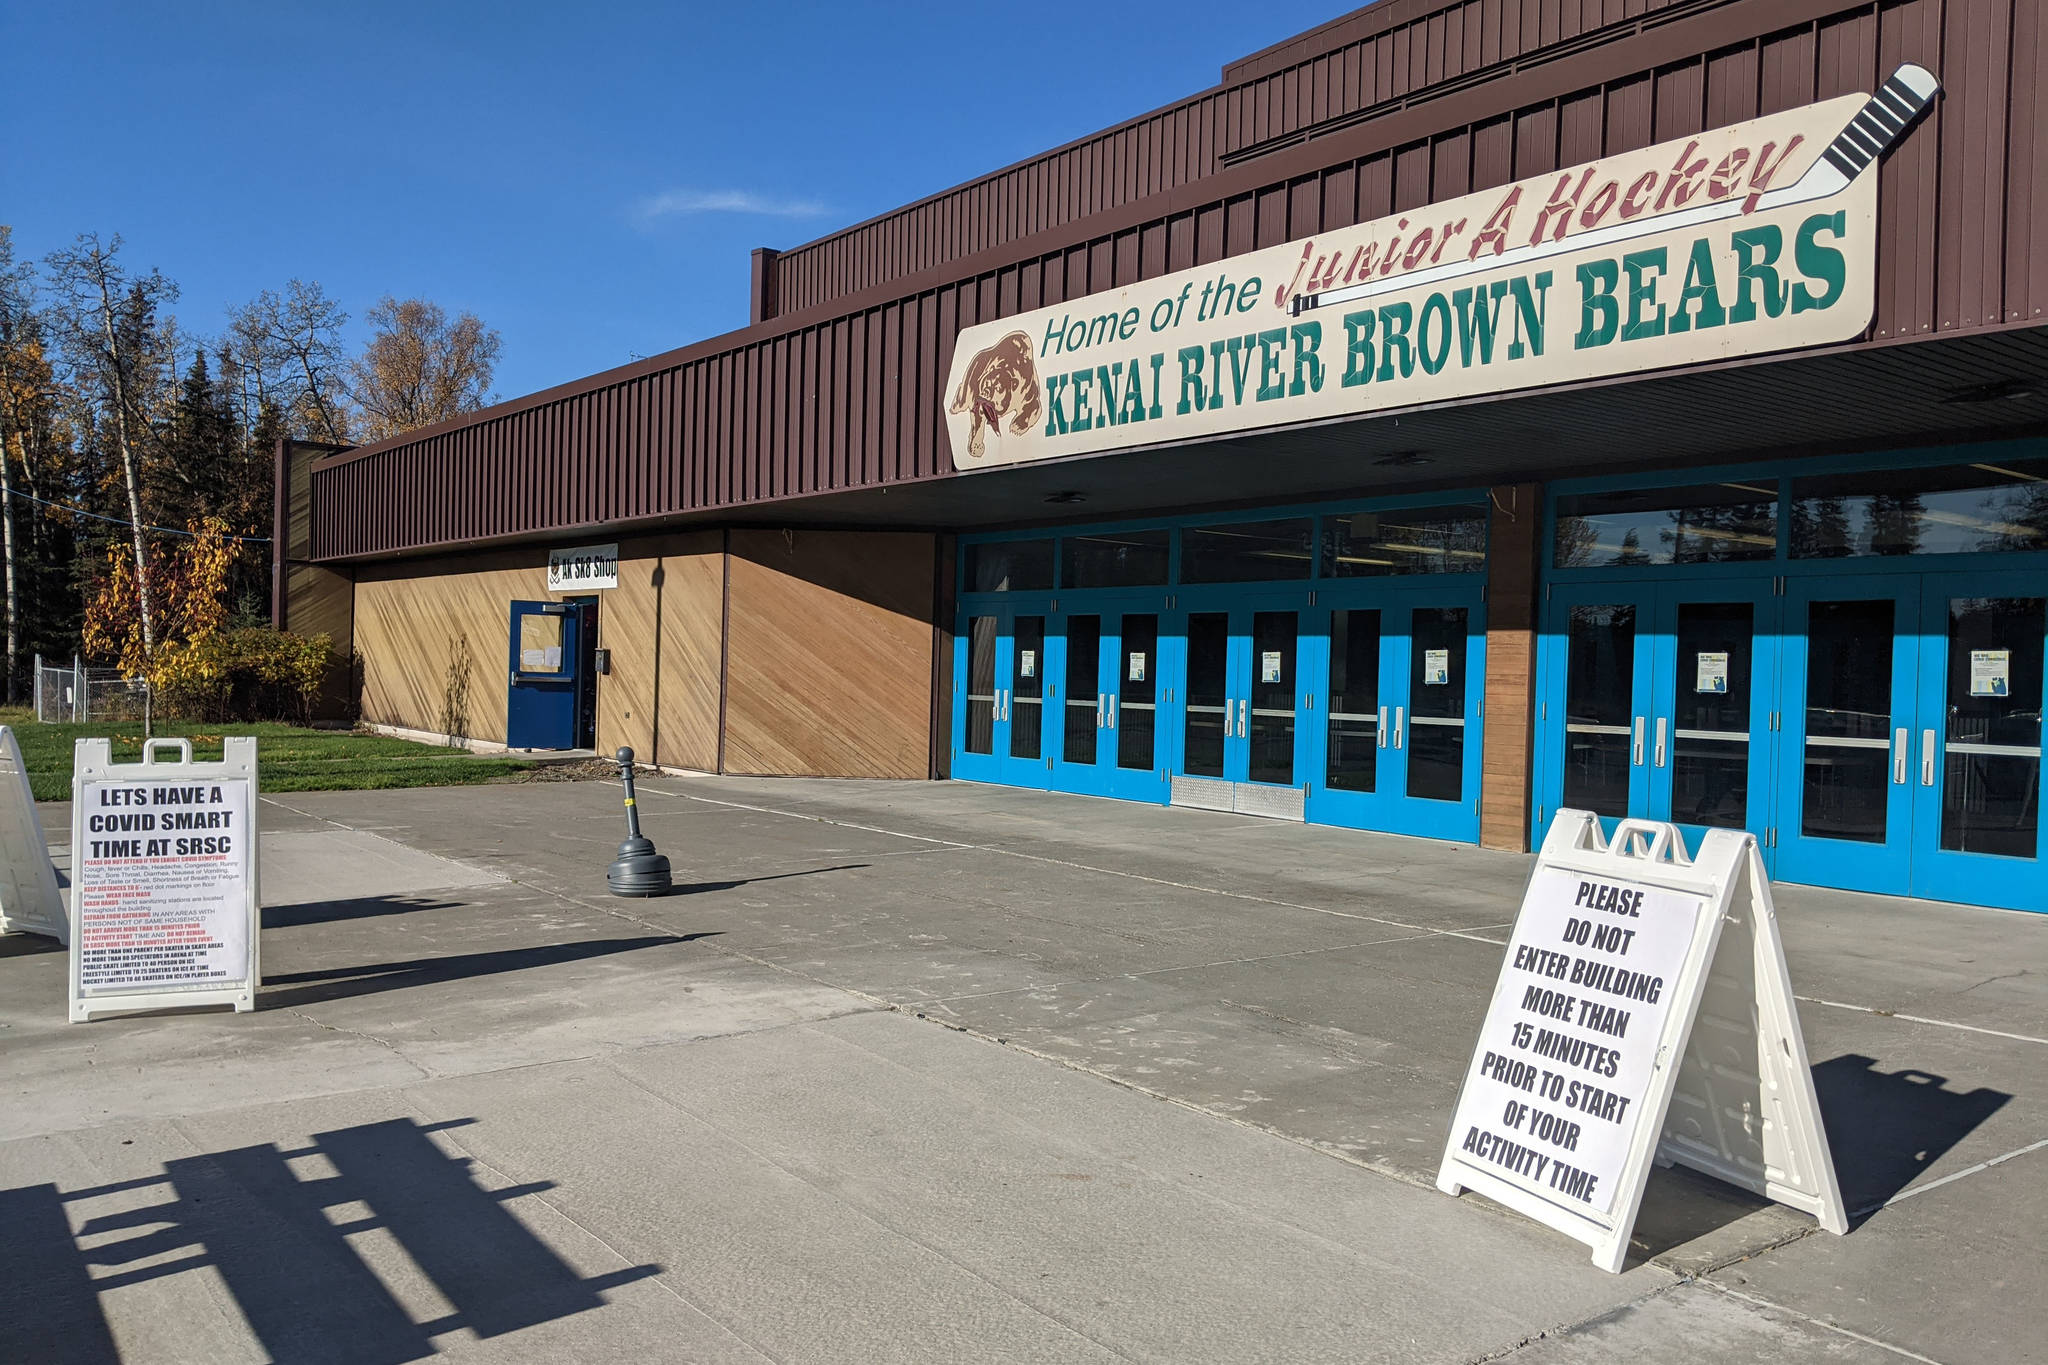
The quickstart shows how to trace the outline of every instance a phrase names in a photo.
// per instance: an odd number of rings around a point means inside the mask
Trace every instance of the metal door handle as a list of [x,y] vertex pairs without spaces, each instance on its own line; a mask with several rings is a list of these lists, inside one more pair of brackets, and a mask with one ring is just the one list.
[[1641,766],[1644,761],[1644,745],[1645,723],[1643,716],[1635,716],[1633,726],[1632,756],[1631,761],[1633,766]]
[[1895,730],[1894,743],[1893,782],[1897,785],[1905,785],[1908,780],[1908,766],[1910,750],[1910,733],[1905,727]]
[[1237,737],[1242,738],[1246,737],[1247,731],[1247,719],[1249,704],[1248,699],[1238,699],[1238,710]]
[[1405,708],[1396,705],[1394,709],[1394,730],[1393,747],[1398,750],[1403,747],[1404,724]]
[[1377,735],[1378,747],[1383,749],[1388,747],[1388,708],[1381,705],[1378,709],[1378,716]]
[[1098,692],[1096,720],[1098,729],[1104,728],[1104,712],[1105,694]]
[[1936,731],[1930,728],[1922,731],[1921,774],[1921,786],[1934,786],[1935,763]]
[[1118,694],[1108,694],[1108,729],[1115,730],[1117,722],[1117,708]]
[[1666,765],[1667,718],[1661,716],[1656,719],[1654,754],[1654,765],[1660,768]]

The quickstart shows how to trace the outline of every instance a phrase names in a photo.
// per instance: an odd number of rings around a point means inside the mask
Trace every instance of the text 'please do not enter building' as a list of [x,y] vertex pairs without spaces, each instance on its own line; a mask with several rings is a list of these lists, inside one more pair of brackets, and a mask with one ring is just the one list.
[[2048,7],[2035,0],[1386,0],[1227,66],[1212,90],[753,265],[752,319],[743,329],[368,448],[285,450],[279,463],[280,622],[353,647],[366,722],[528,748],[631,748],[663,766],[732,773],[972,780],[1528,849],[1560,808],[1754,832],[1775,880],[2048,911],[2040,815],[2043,671],[2048,629]]

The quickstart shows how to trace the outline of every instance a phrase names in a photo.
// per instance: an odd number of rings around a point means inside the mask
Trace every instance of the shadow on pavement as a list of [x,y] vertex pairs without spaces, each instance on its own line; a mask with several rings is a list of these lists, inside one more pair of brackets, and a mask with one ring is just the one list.
[[[508,1200],[552,1188],[552,1181],[487,1191],[473,1181],[466,1158],[448,1156],[428,1135],[472,1120],[425,1125],[398,1119],[317,1134],[309,1147],[288,1152],[267,1144],[168,1161],[163,1174],[70,1192],[45,1183],[0,1192],[0,1360],[92,1365],[121,1359],[99,1297],[115,1289],[207,1268],[225,1286],[252,1334],[271,1360],[372,1365],[418,1360],[436,1354],[431,1338],[463,1329],[485,1339],[603,1306],[602,1292],[661,1272],[647,1264],[583,1278],[505,1206]],[[419,1321],[348,1239],[373,1228],[395,1241],[453,1311]],[[331,1177],[292,1167],[307,1158],[325,1158]]]
[[29,956],[39,954],[65,951],[64,946],[53,939],[36,934],[22,933],[0,934],[0,959]]
[[716,935],[716,930],[683,935],[661,935],[622,939],[606,939],[388,962],[265,976],[258,1008],[290,1007],[476,977],[592,959],[667,945],[677,945]]
[[1816,1087],[1852,1229],[1882,1207],[1955,1145],[2013,1098],[2011,1094],[1981,1086],[1965,1093],[1948,1089],[1947,1077],[1910,1068],[1892,1072],[1878,1071],[1875,1058],[1847,1053],[1814,1067]]
[[678,896],[726,891],[753,884],[845,870],[860,870],[868,868],[871,864],[848,864],[749,878],[722,881],[675,885],[667,895]]
[[343,900],[264,906],[262,910],[262,927],[268,929],[306,926],[457,907],[461,902],[402,895],[381,895]]

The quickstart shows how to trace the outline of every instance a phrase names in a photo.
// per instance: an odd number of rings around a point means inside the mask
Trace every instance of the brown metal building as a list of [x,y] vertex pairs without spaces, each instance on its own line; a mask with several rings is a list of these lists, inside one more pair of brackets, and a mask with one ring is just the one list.
[[[280,458],[280,623],[328,632],[355,651],[363,719],[400,730],[572,747],[625,745],[666,766],[731,773],[971,778],[1527,847],[1559,805],[1755,830],[1784,879],[2048,910],[2037,844],[2044,619],[2048,615],[2048,33],[2041,0],[1386,0],[1226,66],[1214,89],[788,252],[755,252],[749,325],[727,334],[361,450],[297,448]],[[1525,379],[1471,358],[1472,287],[1538,354]],[[1022,333],[1028,355],[1008,389],[976,389],[1002,338]],[[1242,307],[1262,330],[1186,344],[1216,308]],[[1787,214],[1781,252],[1723,228]],[[1340,314],[1345,299],[1416,282],[1406,302]],[[1230,272],[1294,261],[1225,305]],[[1096,349],[1066,373],[1068,335]]]

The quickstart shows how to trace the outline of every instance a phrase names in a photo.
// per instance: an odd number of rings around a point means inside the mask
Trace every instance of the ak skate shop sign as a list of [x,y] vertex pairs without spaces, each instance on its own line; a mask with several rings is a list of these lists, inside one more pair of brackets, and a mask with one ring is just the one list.
[[1939,86],[1928,71],[1903,65],[1873,98],[1854,94],[1679,139],[962,330],[944,395],[955,467],[962,470],[1102,452],[1857,339],[1873,318],[1878,162],[1927,108]]
[[[108,1011],[219,1004],[252,1010],[259,976],[255,739],[228,737],[223,762],[194,764],[187,740],[148,740],[141,764],[114,764],[107,739],[79,740],[74,765],[72,863],[74,873],[69,1014],[74,1023]],[[178,749],[180,761],[155,761],[158,751]]]
[[595,589],[617,588],[618,584],[618,547],[616,543],[551,551],[548,568],[548,592],[574,592]]

